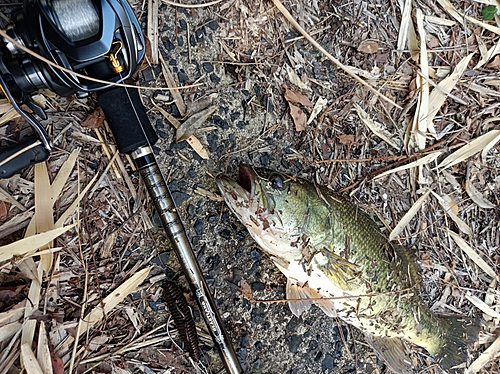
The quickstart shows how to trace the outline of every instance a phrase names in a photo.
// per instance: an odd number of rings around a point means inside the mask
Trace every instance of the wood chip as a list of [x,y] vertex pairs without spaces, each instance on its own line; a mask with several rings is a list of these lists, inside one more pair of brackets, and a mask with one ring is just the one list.
[[373,54],[377,52],[379,47],[379,45],[376,41],[370,40],[365,40],[360,43],[358,47],[358,51],[364,53],[369,54]]
[[158,13],[159,4],[159,0],[148,0],[148,4],[147,25],[147,37],[149,40],[151,48],[151,63],[155,65],[158,64],[159,49],[158,48],[159,36]]

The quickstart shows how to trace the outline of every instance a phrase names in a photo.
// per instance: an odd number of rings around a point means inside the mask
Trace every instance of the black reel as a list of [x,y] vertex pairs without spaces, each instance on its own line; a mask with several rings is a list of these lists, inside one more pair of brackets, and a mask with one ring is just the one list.
[[[0,178],[8,178],[27,166],[47,159],[52,148],[52,143],[45,129],[35,116],[22,110],[20,106],[25,103],[40,119],[47,119],[43,109],[33,102],[30,95],[41,89],[49,89],[61,96],[68,96],[74,94],[85,95],[91,92],[107,90],[114,83],[120,83],[133,75],[145,54],[145,41],[139,24],[127,0],[24,0],[23,8],[12,16],[12,22],[5,32],[10,38],[3,37],[0,41],[0,88],[14,107],[30,124],[36,136],[17,144],[0,149]],[[64,67],[66,71],[57,68],[33,56],[18,46],[23,46],[59,66]],[[73,74],[73,72],[83,76],[97,79],[106,82],[100,83]]]

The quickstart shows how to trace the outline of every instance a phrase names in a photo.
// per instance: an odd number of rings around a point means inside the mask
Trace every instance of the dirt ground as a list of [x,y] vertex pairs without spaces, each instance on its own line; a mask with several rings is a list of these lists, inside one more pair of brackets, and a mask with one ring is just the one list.
[[[498,16],[490,21],[483,19],[484,2],[414,1],[406,14],[404,1],[296,1],[283,3],[294,18],[322,47],[396,105],[387,102],[349,76],[293,28],[271,1],[230,0],[193,8],[160,1],[158,8],[158,47],[164,63],[150,64],[140,72],[141,96],[160,138],[154,149],[185,226],[245,373],[388,373],[359,332],[314,307],[297,319],[284,301],[286,280],[222,202],[213,177],[223,172],[235,176],[240,162],[275,169],[311,180],[342,192],[371,215],[387,235],[401,224],[395,239],[414,252],[421,268],[423,297],[434,312],[481,316],[483,326],[478,342],[469,348],[470,363],[466,373],[499,373],[500,290],[497,283],[500,265],[500,150],[498,146],[500,22]],[[38,291],[33,349],[41,345],[39,325],[45,325],[53,350],[52,363],[61,370],[60,356],[67,371],[109,373],[193,373],[197,370],[172,340],[180,344],[163,299],[162,281],[172,277],[185,291],[198,324],[204,363],[210,373],[222,372],[220,363],[163,231],[159,227],[143,184],[126,157],[116,156],[113,141],[105,127],[93,127],[94,98],[58,98],[45,91],[48,128],[58,149],[48,161],[48,177],[51,182],[72,151],[79,149],[74,170],[52,207],[56,221],[87,185],[91,185],[69,222],[77,225],[56,240],[52,271],[45,273]],[[32,217],[38,216],[33,168],[0,183],[3,192],[21,205],[4,198],[0,218],[1,246],[22,239]],[[27,266],[17,259],[0,263],[0,317],[33,299],[32,273],[41,259],[35,255]],[[143,283],[87,331],[80,331],[78,345],[67,341],[76,334],[78,321],[134,274],[151,265],[151,270]],[[213,105],[214,111],[194,134],[203,148],[176,141],[175,119],[181,122]],[[19,372],[20,333],[0,342],[0,373]],[[425,351],[412,346],[416,373],[442,373],[438,366]],[[148,2],[130,2],[146,31],[148,20]],[[173,94],[165,78],[169,71],[178,86],[196,85]],[[465,60],[464,70],[452,78],[454,86],[440,85]],[[18,127],[4,125],[2,136],[11,136]],[[252,289],[254,301],[241,291],[247,284]],[[397,172],[396,168],[421,160],[419,164]],[[405,222],[413,206],[415,215]],[[7,323],[0,318],[0,329]],[[8,369],[6,358],[13,358]]]

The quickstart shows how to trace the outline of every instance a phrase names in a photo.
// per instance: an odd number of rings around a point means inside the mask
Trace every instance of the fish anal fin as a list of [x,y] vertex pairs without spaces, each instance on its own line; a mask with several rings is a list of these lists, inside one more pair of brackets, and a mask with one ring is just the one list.
[[334,301],[326,298],[323,299],[321,294],[306,285],[301,286],[288,279],[287,282],[286,294],[289,306],[293,314],[298,317],[304,312],[310,309],[311,304],[316,304],[324,313],[330,317],[337,317]]
[[298,317],[304,312],[310,309],[312,302],[308,293],[309,287],[302,287],[288,279],[286,287],[286,296],[290,309],[295,316]]
[[371,346],[377,355],[394,373],[403,374],[410,374],[414,373],[413,366],[407,349],[401,339],[397,338],[381,337],[366,333],[365,335],[367,343]]

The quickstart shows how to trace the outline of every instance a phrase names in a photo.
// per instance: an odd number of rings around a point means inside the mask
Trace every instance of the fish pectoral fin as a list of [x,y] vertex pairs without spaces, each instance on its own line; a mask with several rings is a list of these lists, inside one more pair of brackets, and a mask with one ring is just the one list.
[[310,309],[313,300],[307,300],[311,298],[310,297],[307,290],[310,288],[306,286],[302,287],[293,282],[289,279],[287,279],[286,292],[286,296],[290,310],[296,317],[300,317],[302,313]]
[[394,338],[375,336],[369,333],[365,333],[366,340],[380,359],[395,373],[402,374],[409,374],[414,373],[408,350],[400,338]]
[[286,295],[289,306],[293,314],[298,317],[304,312],[310,309],[311,304],[316,304],[324,313],[330,317],[337,317],[334,301],[324,297],[315,290],[307,286],[300,286],[289,279],[287,280]]
[[324,255],[329,260],[324,264],[318,264],[319,269],[323,271],[326,276],[339,288],[343,290],[353,290],[359,287],[360,277],[361,273],[357,265],[334,253],[325,249]]

